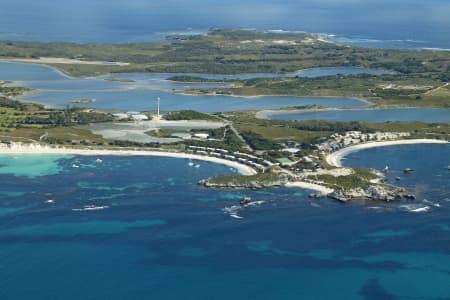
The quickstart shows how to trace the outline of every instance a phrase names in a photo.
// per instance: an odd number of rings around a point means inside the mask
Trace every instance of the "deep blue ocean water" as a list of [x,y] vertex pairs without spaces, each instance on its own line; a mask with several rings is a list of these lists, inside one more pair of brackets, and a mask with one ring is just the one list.
[[[450,294],[450,217],[450,174],[447,170],[450,154],[449,145],[417,145],[380,148],[353,153],[344,161],[346,165],[382,168],[389,163],[388,181],[401,175],[400,184],[417,193],[418,200],[389,204],[373,202],[341,204],[328,199],[314,200],[308,198],[308,191],[297,189],[274,189],[259,191],[218,191],[205,189],[196,184],[198,180],[216,174],[233,173],[228,167],[201,162],[199,169],[188,166],[188,161],[180,159],[142,157],[103,157],[103,164],[94,164],[95,157],[70,156],[66,157],[38,156],[25,158],[21,156],[2,157],[0,173],[0,299],[345,299],[446,299]],[[235,205],[244,194],[264,204],[239,211],[240,220],[232,218],[222,209]],[[95,211],[72,211],[87,205],[108,206],[107,209]],[[427,213],[414,213],[409,210],[427,206],[431,207]],[[414,168],[416,172],[405,176],[400,170],[406,167]],[[29,174],[21,167],[23,159],[27,159]],[[79,169],[71,168],[74,163],[80,165]],[[16,169],[18,177],[11,174]],[[50,198],[55,203],[45,203]]]
[[446,0],[433,0],[429,1],[415,0],[369,0],[361,1],[347,0],[293,1],[285,0],[279,1],[273,0],[259,1],[253,0],[207,1],[197,0],[189,1],[171,0],[167,1],[123,0],[106,1],[96,0],[63,1],[47,0],[36,1],[28,0],[3,0],[0,12],[0,39],[52,41],[95,42],[124,42],[160,40],[170,33],[193,33],[206,32],[210,27],[229,28],[252,28],[260,30],[283,30],[316,32],[336,34],[335,41],[342,43],[381,47],[421,48],[425,47],[450,48],[450,18],[450,3]]

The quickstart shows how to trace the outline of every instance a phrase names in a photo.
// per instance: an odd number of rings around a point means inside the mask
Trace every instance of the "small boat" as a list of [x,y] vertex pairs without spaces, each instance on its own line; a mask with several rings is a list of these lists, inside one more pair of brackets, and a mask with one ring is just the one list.
[[72,163],[72,168],[76,169],[79,168],[79,165],[73,164]]
[[450,172],[450,165],[448,165],[448,169]]
[[400,177],[396,177],[395,179],[396,181],[400,181],[402,179]]
[[404,198],[412,200],[415,200],[416,198],[416,196],[412,194],[406,194],[404,197]]
[[388,168],[387,164],[383,170],[383,172],[387,173],[388,171],[389,173],[389,166]]
[[410,168],[406,168],[402,171],[405,173],[412,173],[414,170]]
[[51,204],[56,202],[52,199],[49,199],[44,202],[46,203],[48,203]]
[[196,163],[195,168],[200,168],[200,166],[201,165],[197,164]]
[[103,162],[103,160],[99,158],[98,157],[95,161],[95,163],[99,164]]
[[249,197],[243,197],[242,199],[241,197],[240,204],[242,206],[248,205],[251,201],[251,198]]
[[192,161],[189,161],[188,166],[192,166],[190,167],[194,166],[194,163]]

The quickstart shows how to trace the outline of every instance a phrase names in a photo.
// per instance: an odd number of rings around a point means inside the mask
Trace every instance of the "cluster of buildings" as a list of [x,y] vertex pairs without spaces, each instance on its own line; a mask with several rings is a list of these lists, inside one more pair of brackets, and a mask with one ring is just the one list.
[[330,136],[328,140],[318,145],[318,149],[322,151],[331,152],[335,151],[347,146],[366,142],[373,141],[380,141],[395,140],[411,136],[409,132],[383,132],[367,133],[363,133],[359,131],[349,131],[343,135],[336,133]]
[[236,161],[243,164],[248,165],[263,171],[270,167],[274,165],[274,163],[259,157],[250,154],[239,152],[232,152],[224,149],[207,147],[189,146],[186,151],[192,153],[204,155],[212,156],[225,159],[232,161]]
[[119,113],[114,113],[112,114],[115,119],[118,120],[127,120],[131,119],[135,121],[144,121],[149,120],[149,117],[139,112],[135,112],[129,111],[131,112]]
[[196,133],[192,134],[184,132],[179,132],[181,133],[174,133],[170,136],[174,138],[179,138],[187,140],[188,139],[200,139],[202,140],[210,138],[208,133]]

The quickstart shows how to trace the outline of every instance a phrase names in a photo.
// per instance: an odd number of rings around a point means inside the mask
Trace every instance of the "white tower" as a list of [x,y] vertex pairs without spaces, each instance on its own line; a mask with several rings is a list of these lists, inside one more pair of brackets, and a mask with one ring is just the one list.
[[161,120],[160,111],[160,97],[157,97],[157,119],[160,120]]

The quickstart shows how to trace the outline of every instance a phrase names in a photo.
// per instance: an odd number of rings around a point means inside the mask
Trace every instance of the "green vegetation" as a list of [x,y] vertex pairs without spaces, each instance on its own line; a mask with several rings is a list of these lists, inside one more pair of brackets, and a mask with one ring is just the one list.
[[321,181],[326,183],[334,189],[338,190],[347,191],[357,188],[361,188],[365,189],[374,184],[369,181],[379,178],[369,169],[353,168],[354,173],[350,175],[346,176],[337,176],[337,177],[330,175],[325,174],[325,175],[310,176],[309,179]]
[[208,94],[212,93],[245,96],[268,95],[308,96],[321,97],[347,97],[367,99],[380,105],[403,106],[416,106],[439,107],[450,108],[450,91],[449,87],[433,74],[409,75],[388,75],[378,76],[361,74],[350,76],[330,76],[311,78],[259,78],[233,82],[233,87],[201,90],[191,90],[186,92],[196,94]]
[[[211,137],[215,137],[217,139],[205,141],[193,140],[187,140],[184,142],[186,146],[196,146],[207,147],[220,148],[232,151],[238,151],[245,152],[244,145],[238,137],[234,134],[232,130],[229,130],[228,126],[221,129],[212,130],[208,131],[202,130],[202,132],[206,132],[210,134]],[[224,137],[222,136],[220,130],[224,130]],[[212,131],[216,131],[216,133],[212,133]],[[222,140],[217,140],[222,138]]]
[[189,110],[185,110],[183,111],[175,112],[171,112],[165,115],[164,114],[164,119],[169,120],[200,120],[215,121],[219,121],[217,118],[209,114],[197,112],[198,111]]
[[146,134],[153,137],[164,138],[169,138],[175,133],[185,132],[188,133],[188,131],[179,130],[166,128],[161,128],[157,130],[151,130],[144,133]]
[[121,78],[108,78],[105,80],[115,82],[128,83],[132,83],[137,81],[129,79]]
[[192,76],[172,76],[174,77],[169,77],[167,80],[178,82],[195,83],[199,83],[218,82],[223,82],[223,80],[209,79],[200,77]]
[[7,82],[4,82],[0,81],[0,96],[9,97],[14,97],[22,95],[31,89],[24,87],[7,87],[2,85],[6,83]]
[[258,150],[269,150],[267,149],[273,150],[280,149],[281,147],[270,139],[271,138],[266,138],[266,136],[260,134],[253,131],[242,131],[241,133],[242,137],[246,140],[253,149]]
[[[386,49],[376,49],[332,44],[320,41],[316,35],[303,33],[278,33],[237,30],[213,30],[207,34],[187,36],[170,36],[167,42],[134,43],[120,44],[86,44],[7,41],[0,42],[0,58],[9,59],[29,59],[43,57],[54,57],[74,59],[85,61],[123,62],[127,64],[51,64],[64,72],[74,76],[91,76],[109,73],[139,72],[237,74],[242,73],[287,73],[309,68],[328,67],[361,67],[397,71],[398,75],[375,76],[371,75],[343,76],[342,75],[314,78],[263,78],[238,81],[231,81],[234,87],[208,90],[194,90],[187,93],[212,93],[224,95],[275,95],[357,97],[372,100],[382,105],[449,107],[450,90],[447,84],[450,79],[450,54],[446,51]],[[213,80],[189,76],[176,76],[169,79],[187,82],[209,82]]]
[[93,123],[96,122],[103,122],[112,121],[112,116],[108,114],[94,112],[76,108],[69,108],[61,110],[57,109],[46,109],[42,106],[38,104],[20,102],[4,97],[0,97],[0,131],[7,132],[12,132],[21,129],[25,129],[38,130],[40,134],[42,132],[38,129],[48,129],[63,126],[69,126]]
[[228,74],[265,72],[272,73],[294,72],[300,69],[323,67],[345,66],[374,68],[392,70],[405,74],[423,74],[432,73],[442,81],[449,80],[449,56],[446,51],[419,51],[376,49],[336,45],[319,41],[316,35],[303,33],[272,33],[238,30],[213,30],[208,35],[172,36],[168,38],[179,42],[162,42],[115,44],[95,44],[49,43],[6,41],[0,42],[0,58],[24,58],[57,57],[93,61],[128,62],[128,66],[102,65],[56,65],[68,73],[90,75],[109,72],[142,72],[201,73]]
[[254,175],[249,176],[235,175],[227,175],[215,176],[208,179],[208,183],[215,185],[235,185],[237,186],[250,185],[253,183],[257,183],[261,185],[271,185],[274,183],[279,182],[282,178],[281,174],[273,172],[266,173],[261,173]]
[[281,148],[280,143],[291,142],[295,142],[301,145],[301,148],[307,150],[311,148],[311,144],[315,144],[335,133],[344,133],[347,131],[361,131],[364,133],[372,133],[377,131],[386,132],[410,132],[413,138],[433,138],[448,139],[450,136],[450,124],[431,124],[416,122],[395,122],[375,123],[359,122],[355,121],[347,122],[323,121],[318,120],[300,121],[273,120],[261,119],[255,118],[254,111],[228,113],[226,117],[230,120],[248,142],[256,149],[269,151]]

